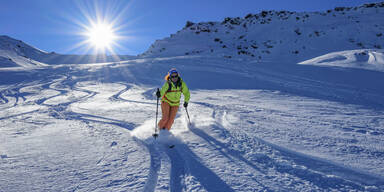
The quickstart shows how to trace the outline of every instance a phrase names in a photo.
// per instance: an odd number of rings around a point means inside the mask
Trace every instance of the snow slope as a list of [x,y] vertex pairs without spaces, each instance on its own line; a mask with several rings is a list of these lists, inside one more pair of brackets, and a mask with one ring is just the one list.
[[[33,70],[0,72],[1,123],[0,132],[0,191],[307,191],[384,191],[383,159],[384,155],[384,97],[384,73],[364,70],[342,70],[304,65],[259,63],[256,68],[252,60],[237,61],[214,57],[183,56],[179,57],[139,59],[116,63],[47,67]],[[155,121],[156,100],[154,94],[156,88],[162,85],[162,77],[171,66],[177,66],[191,89],[192,97],[189,109],[192,125],[188,124],[185,111],[182,107],[171,131],[176,148],[170,149],[152,138]],[[366,77],[356,80],[356,75]]]
[[310,64],[320,66],[331,66],[351,68],[355,68],[371,70],[377,71],[384,72],[384,50],[353,50],[351,51],[346,51],[331,53],[305,61],[298,63],[301,64]]
[[55,52],[48,53],[37,48],[31,46],[23,42],[1,34],[0,39],[0,60],[5,62],[0,65],[0,67],[39,67],[45,64],[75,64],[94,63],[98,63],[118,61],[125,60],[133,57],[134,56],[120,55],[116,56],[96,55],[65,55],[54,53]]
[[[23,48],[20,44],[23,42],[8,37],[6,36],[0,36],[0,68],[14,67],[29,68],[35,68],[44,66],[48,66],[46,64],[33,60],[27,57],[25,54],[21,53],[21,51]],[[33,48],[25,44],[21,44],[26,46],[26,48],[31,51],[30,55],[34,55],[43,54],[43,52],[35,48]]]
[[[357,49],[354,44],[349,47],[345,44],[327,46],[320,40],[300,40],[301,44],[317,48],[302,55],[283,51],[286,44],[269,48],[260,41],[265,48],[260,48],[251,55],[237,54],[237,46],[243,42],[231,37],[231,33],[221,36],[219,41],[206,41],[207,45],[226,44],[229,50],[219,52],[215,47],[213,53],[200,52],[202,43],[188,31],[200,24],[193,24],[171,38],[159,41],[143,56],[116,62],[77,64],[51,64],[64,62],[63,56],[49,64],[37,62],[46,58],[47,53],[9,39],[2,41],[0,54],[0,191],[237,191],[384,191],[384,81],[384,74],[382,70],[382,49]],[[154,141],[156,103],[155,90],[163,84],[163,77],[171,67],[177,67],[191,91],[191,100],[188,108],[190,123],[184,108],[180,108],[170,134],[161,132],[159,138]],[[304,15],[308,22],[314,22],[316,17],[326,18],[324,22],[344,22],[343,17],[367,21],[360,30],[382,28],[382,23],[372,17],[382,14],[382,4],[373,4],[351,9],[343,15],[341,11],[326,13],[308,13],[309,18],[303,13],[279,13],[285,15]],[[363,31],[360,40],[365,43],[380,42],[374,32]],[[270,20],[287,27],[298,19],[289,17],[286,25],[282,15],[282,20]],[[199,28],[202,41],[215,37]],[[271,11],[264,17],[259,18],[258,22],[267,22]],[[257,56],[270,49],[270,56]],[[294,41],[287,33],[286,42]],[[174,149],[167,148],[168,144],[175,144]],[[254,21],[254,14],[246,18]],[[272,38],[269,32],[264,40]],[[282,57],[276,57],[280,49]]]
[[244,17],[228,18],[221,22],[206,22],[196,23],[188,22],[184,28],[171,36],[155,42],[146,52],[141,55],[144,57],[156,57],[180,55],[219,55],[226,58],[241,57],[249,57],[256,60],[288,61],[299,62],[333,52],[340,51],[360,49],[381,49],[384,45],[384,20],[380,19],[384,17],[384,2],[380,3],[368,4],[359,7],[349,8],[340,7],[324,12],[304,12],[274,11],[264,11],[258,14],[249,14]]

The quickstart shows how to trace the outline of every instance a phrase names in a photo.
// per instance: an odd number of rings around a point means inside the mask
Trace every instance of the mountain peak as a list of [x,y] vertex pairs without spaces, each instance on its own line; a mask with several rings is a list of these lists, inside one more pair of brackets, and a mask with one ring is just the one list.
[[384,18],[384,2],[380,2],[354,7],[337,7],[331,10],[318,12],[265,11],[255,14],[250,13],[243,17],[228,17],[219,22],[203,22],[195,23],[188,20],[183,29],[167,38],[157,41],[141,56],[146,57],[153,57],[185,55],[209,55],[230,58],[237,57],[257,59],[261,61],[272,60],[287,60],[302,61],[332,52],[357,49],[381,49],[384,45],[384,41],[382,35],[384,28],[384,22],[376,18]]
[[29,45],[20,40],[15,39],[6,35],[0,35],[0,61],[7,61],[6,66],[13,67],[21,66],[25,67],[24,63],[34,63],[33,66],[39,63],[39,65],[50,64],[62,64],[69,63],[73,64],[92,63],[112,62],[129,59],[134,56],[123,55],[119,56],[95,55],[68,55],[58,54],[54,52],[49,53]]

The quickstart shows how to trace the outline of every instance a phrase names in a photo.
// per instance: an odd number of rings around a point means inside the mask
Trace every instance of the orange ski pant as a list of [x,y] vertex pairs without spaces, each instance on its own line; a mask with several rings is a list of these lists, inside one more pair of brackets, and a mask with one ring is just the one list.
[[163,101],[161,104],[162,114],[162,118],[159,122],[158,125],[160,129],[165,128],[168,130],[170,130],[171,127],[174,122],[174,120],[176,116],[179,106],[170,106],[169,103]]

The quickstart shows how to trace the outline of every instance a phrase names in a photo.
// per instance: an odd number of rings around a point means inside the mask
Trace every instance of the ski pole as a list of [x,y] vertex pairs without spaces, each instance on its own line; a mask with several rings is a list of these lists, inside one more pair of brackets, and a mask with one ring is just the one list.
[[185,108],[189,122],[190,127],[191,125],[191,123],[189,115],[187,108],[186,106]]
[[[157,131],[158,132],[157,118],[158,116],[158,111],[159,97],[157,97],[157,101],[156,112],[156,116],[155,129],[155,133],[153,135],[154,138],[156,139],[158,135]],[[159,88],[156,90],[159,91]]]

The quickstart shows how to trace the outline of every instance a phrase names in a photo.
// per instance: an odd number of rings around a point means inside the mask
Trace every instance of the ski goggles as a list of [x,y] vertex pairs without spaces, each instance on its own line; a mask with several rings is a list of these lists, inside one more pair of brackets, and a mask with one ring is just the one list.
[[175,70],[171,70],[169,73],[171,77],[172,75],[173,74],[177,74],[178,77],[178,72]]
[[169,77],[173,78],[177,78],[178,77],[177,73],[176,75],[172,75]]

